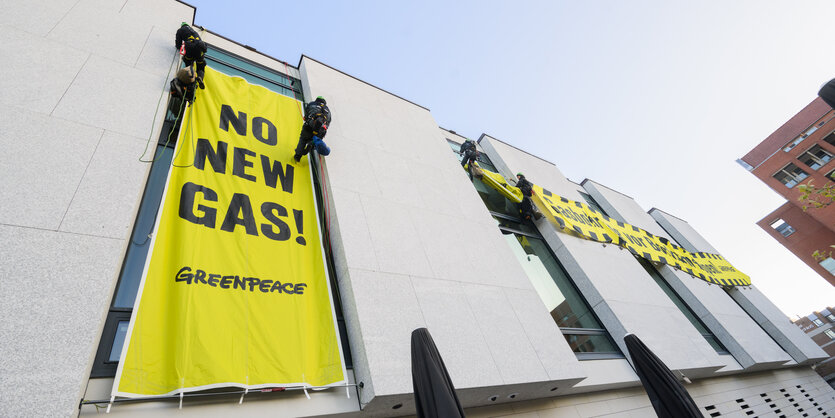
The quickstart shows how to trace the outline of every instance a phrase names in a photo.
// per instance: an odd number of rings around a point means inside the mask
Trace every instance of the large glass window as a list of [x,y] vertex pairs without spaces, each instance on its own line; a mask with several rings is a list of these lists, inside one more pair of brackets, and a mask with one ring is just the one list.
[[[520,220],[518,204],[507,199],[497,191],[476,179],[472,183],[497,222],[500,231],[559,328],[571,348],[580,360],[623,357],[619,350],[543,239],[536,228],[531,223]],[[499,172],[485,154],[479,153],[478,164],[491,171]],[[460,143],[447,139],[449,146],[462,159],[459,153]]]
[[773,177],[788,187],[792,188],[796,185],[803,180],[808,177],[808,173],[801,169],[793,163],[789,163],[788,165],[783,168],[773,175]]
[[560,328],[571,349],[582,359],[589,358],[599,358],[603,356],[620,356],[619,352],[603,327],[546,244],[532,227],[504,218],[496,218],[506,241],[554,320]]
[[240,58],[228,52],[213,46],[209,46],[205,57],[208,66],[219,71],[229,75],[238,76],[243,78],[252,84],[260,85],[278,93],[295,98],[300,101],[304,101],[300,80],[293,78],[281,73],[276,72],[258,64]]
[[[170,102],[152,162],[152,165],[121,271],[115,294],[106,321],[92,371],[91,377],[105,377],[114,376],[118,364],[145,263],[150,247],[150,242],[166,181],[173,157],[174,148],[180,125],[184,102],[173,98]],[[229,75],[242,77],[251,83],[260,85],[281,94],[303,100],[300,81],[244,60],[218,48],[209,46],[206,56],[207,66]],[[344,325],[340,309],[337,311],[341,337],[345,338]],[[351,364],[349,351],[345,350],[347,365]]]
[[577,191],[579,192],[579,193],[584,199],[590,207],[598,211],[602,214],[608,216],[609,216],[596,201],[592,196],[586,193]]
[[811,169],[816,170],[828,163],[832,158],[832,154],[825,150],[819,145],[815,145],[806,151],[797,158]]

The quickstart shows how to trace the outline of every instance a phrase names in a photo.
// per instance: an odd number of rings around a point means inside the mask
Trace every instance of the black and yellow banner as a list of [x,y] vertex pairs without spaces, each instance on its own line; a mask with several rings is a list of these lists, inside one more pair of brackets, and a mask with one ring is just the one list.
[[[584,203],[569,200],[553,194],[540,186],[534,185],[534,201],[547,217],[562,230],[590,240],[617,245],[627,249],[634,254],[656,263],[666,264],[708,282],[724,286],[750,286],[750,277],[737,270],[720,255],[707,253],[692,253],[672,243],[665,238],[656,236],[640,228],[612,219]],[[522,194],[519,189],[511,185],[499,174],[482,169],[484,175],[480,178],[483,182],[514,202],[521,202]]]
[[311,173],[306,157],[298,164],[292,158],[302,122],[301,107],[296,100],[206,68],[205,90],[198,90],[197,99],[185,114],[143,277],[114,384],[113,395],[131,397],[162,395],[221,387],[261,388],[266,387],[318,387],[345,384],[346,380],[319,231]]

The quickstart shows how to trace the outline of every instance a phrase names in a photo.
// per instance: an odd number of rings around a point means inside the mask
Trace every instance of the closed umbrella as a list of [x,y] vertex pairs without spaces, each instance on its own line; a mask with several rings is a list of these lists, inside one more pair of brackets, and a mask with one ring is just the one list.
[[456,394],[455,389],[442,359],[430,334],[426,327],[413,330],[411,338],[411,352],[412,374],[417,417],[465,417],[463,410]]
[[627,334],[624,338],[633,365],[659,418],[703,417],[694,401],[687,391],[670,370],[635,334]]

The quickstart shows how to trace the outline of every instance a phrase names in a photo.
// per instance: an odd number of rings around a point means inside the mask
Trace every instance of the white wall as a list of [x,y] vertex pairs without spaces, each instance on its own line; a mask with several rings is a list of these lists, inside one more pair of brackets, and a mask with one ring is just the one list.
[[[748,315],[720,286],[713,285],[664,265],[656,268],[660,275],[675,291],[745,369],[777,366],[792,360]],[[672,239],[654,219],[630,197],[587,179],[582,184],[589,194],[614,218],[646,230],[651,233],[668,239]]]
[[[807,367],[794,369],[759,372],[735,376],[697,380],[685,386],[704,416],[708,417],[718,412],[723,417],[745,418],[751,416],[769,417],[786,416],[800,416],[820,417],[824,411],[830,414],[835,410],[835,391],[819,376]],[[464,412],[471,418],[504,417],[523,417],[527,418],[546,417],[574,418],[589,417],[631,417],[640,418],[656,416],[644,389],[639,387],[573,396],[566,396],[543,400],[512,403],[495,406],[468,409]]]
[[[614,245],[604,245],[561,232],[557,227],[544,218],[535,224],[596,314],[623,352],[627,352],[622,339],[627,332],[635,333],[672,369],[681,370],[690,377],[708,375],[725,366],[726,362],[715,352],[630,253]],[[564,177],[554,165],[488,136],[483,136],[480,143],[494,163],[505,165],[510,172],[524,172],[530,181],[542,186],[557,195],[576,201],[584,201],[577,189],[577,185]],[[614,385],[618,383],[613,378],[610,383]]]
[[485,404],[490,393],[520,392],[520,397],[552,396],[551,386],[569,386],[583,377],[578,362],[527,278],[427,109],[415,105],[306,57],[300,65],[306,97],[325,96],[334,118],[325,139],[333,151],[326,161],[334,253],[358,382],[363,381],[362,399],[368,411],[388,411],[392,404],[411,400],[410,334],[415,328],[427,327],[433,336],[465,405]]
[[[829,357],[814,341],[798,327],[763,294],[754,285],[747,287],[736,287],[727,292],[749,316],[761,326],[764,331],[786,352],[799,364],[811,364]],[[657,209],[652,209],[649,215],[667,230],[673,238],[682,243],[682,247],[690,251],[709,252],[719,254],[719,252],[685,221]],[[751,278],[755,282],[757,278]]]
[[148,140],[158,134],[163,111],[153,120],[162,95],[166,95],[170,69],[175,57],[173,36],[181,21],[192,21],[192,8],[169,0],[115,2],[51,0],[4,2],[0,19],[0,125],[0,138],[4,151],[0,161],[0,242],[0,318],[0,416],[38,415],[49,416],[75,416],[86,383],[149,167],[138,160]]

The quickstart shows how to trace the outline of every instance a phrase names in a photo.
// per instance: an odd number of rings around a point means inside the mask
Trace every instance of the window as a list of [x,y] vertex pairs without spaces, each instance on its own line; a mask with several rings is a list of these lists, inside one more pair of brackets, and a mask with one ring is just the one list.
[[704,324],[692,310],[660,275],[656,269],[645,259],[641,257],[635,256],[637,260],[647,272],[684,315],[699,332],[716,352],[720,354],[728,354],[727,350],[715,336]]
[[[114,376],[117,368],[131,315],[151,241],[150,235],[153,230],[172,159],[183,106],[182,100],[172,99],[169,103],[168,111],[162,127],[151,168],[120,274],[116,289],[106,321],[91,374],[92,378]],[[297,80],[240,59],[229,53],[210,46],[206,55],[206,61],[208,66],[230,75],[243,77],[251,83],[260,85],[282,94],[302,100],[301,83]],[[341,337],[345,342],[344,321],[339,323]],[[346,366],[351,364],[349,350],[345,350]],[[338,322],[341,317],[341,309],[337,309]]]
[[773,177],[788,187],[792,188],[801,181],[808,177],[808,173],[807,173],[792,163],[790,163],[782,169],[773,175]]
[[824,136],[823,140],[831,145],[835,146],[835,131],[832,132],[825,137]]
[[816,317],[812,319],[812,321],[815,325],[819,327],[824,325],[823,321],[820,319]]
[[[613,358],[622,358],[623,356],[559,262],[534,226],[521,220],[517,204],[507,199],[495,190],[476,180],[473,184],[497,223],[500,231],[504,236],[507,243],[534,287],[571,348],[579,360]],[[461,145],[448,139],[447,141],[453,152],[457,153]],[[494,167],[488,158],[481,153],[489,167]]]
[[303,102],[304,98],[302,93],[300,80],[293,78],[260,65],[243,59],[238,57],[233,54],[213,46],[209,46],[205,57],[208,66],[214,69],[229,75],[243,77],[248,83],[259,85],[286,96],[294,97],[298,100]]
[[823,332],[831,339],[829,340],[835,340],[835,331],[831,330],[833,329],[828,329]]
[[818,128],[818,126],[813,126],[806,131],[795,139],[795,140],[788,144],[783,150],[786,152],[790,151],[792,149],[810,135],[815,132]]
[[831,314],[829,314],[826,316],[829,321],[835,323],[835,315]]
[[594,198],[590,195],[581,191],[578,191],[590,207],[596,210],[602,214],[606,216],[609,216],[599,205]]
[[820,262],[819,261],[820,266],[827,270],[829,273],[835,275],[835,259],[831,258],[832,257],[827,257],[826,259]]
[[621,356],[608,334],[573,284],[565,271],[550,251],[549,247],[536,232],[535,228],[504,218],[497,217],[501,231],[514,254],[554,320],[560,328],[564,337],[580,360],[587,359]]
[[769,225],[778,232],[785,237],[789,236],[795,232],[795,229],[792,227],[782,219],[778,218],[778,219],[774,221]]
[[813,147],[806,151],[797,158],[812,169],[816,170],[828,163],[832,158],[832,154],[822,148],[818,145],[814,145]]

